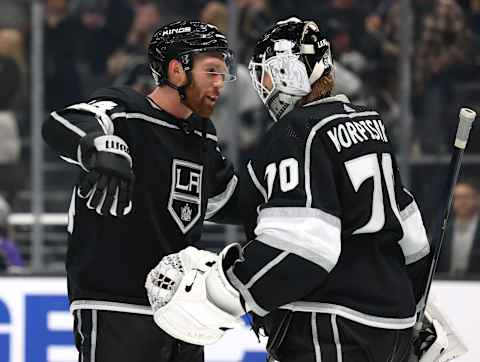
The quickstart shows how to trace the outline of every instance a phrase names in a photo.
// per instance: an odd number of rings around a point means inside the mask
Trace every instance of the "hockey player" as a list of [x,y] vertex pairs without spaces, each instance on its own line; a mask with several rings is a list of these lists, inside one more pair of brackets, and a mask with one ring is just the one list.
[[69,213],[69,244],[66,264],[70,305],[75,320],[74,331],[80,361],[150,362],[157,361],[180,362],[203,361],[203,348],[176,340],[160,330],[155,324],[144,287],[144,280],[148,272],[163,256],[180,250],[199,240],[204,219],[225,221],[226,210],[236,188],[237,180],[232,168],[219,152],[214,126],[208,118],[214,108],[225,82],[234,80],[234,59],[226,38],[216,27],[196,21],[178,21],[162,27],[153,34],[148,50],[149,62],[157,87],[146,97],[128,88],[116,87],[97,90],[88,102],[76,104],[52,113],[43,126],[43,135],[47,143],[66,161],[78,165],[81,170],[79,181],[74,187]]
[[[352,104],[344,95],[331,96],[334,81],[329,42],[315,23],[292,18],[275,24],[258,42],[249,66],[255,88],[276,122],[262,140],[255,156],[248,164],[242,199],[249,242],[242,249],[236,243],[223,250],[216,264],[205,273],[186,266],[171,291],[154,282],[175,275],[164,261],[148,275],[147,284],[157,324],[178,338],[200,344],[217,340],[221,334],[218,329],[231,327],[244,310],[251,311],[260,322],[269,336],[267,348],[272,358],[284,362],[362,362],[407,361],[411,356],[413,328],[416,320],[416,304],[420,302],[429,246],[421,215],[413,196],[403,187],[387,131],[379,113],[373,109]],[[175,259],[185,266],[192,264],[191,258],[180,252]],[[192,301],[195,297],[200,300],[196,306]]]

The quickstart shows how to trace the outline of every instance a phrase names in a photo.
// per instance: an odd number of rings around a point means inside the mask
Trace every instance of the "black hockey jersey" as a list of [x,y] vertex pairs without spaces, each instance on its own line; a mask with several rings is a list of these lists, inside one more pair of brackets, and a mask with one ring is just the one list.
[[251,241],[244,246],[245,258],[227,270],[227,277],[240,292],[248,308],[261,317],[278,308],[309,312],[332,313],[371,326],[390,329],[405,329],[415,324],[415,306],[421,285],[416,285],[409,275],[409,267],[427,259],[429,245],[419,210],[411,194],[403,188],[383,121],[376,111],[350,104],[345,96],[337,96],[314,102],[293,111],[272,126],[261,142],[255,156],[247,165],[245,180],[242,184],[247,233]]
[[237,179],[230,165],[220,152],[214,127],[210,120],[192,117],[187,120],[177,119],[156,106],[150,99],[126,87],[113,87],[97,91],[89,102],[74,105],[50,115],[43,128],[44,139],[67,161],[78,165],[77,150],[80,138],[88,132],[98,131],[119,136],[129,145],[135,177],[132,211],[125,217],[102,216],[85,206],[85,200],[73,193],[69,214],[69,239],[66,265],[71,309],[84,308],[107,309],[138,313],[151,313],[144,285],[146,275],[160,260],[164,255],[177,252],[199,240],[204,219],[220,218],[236,189]]

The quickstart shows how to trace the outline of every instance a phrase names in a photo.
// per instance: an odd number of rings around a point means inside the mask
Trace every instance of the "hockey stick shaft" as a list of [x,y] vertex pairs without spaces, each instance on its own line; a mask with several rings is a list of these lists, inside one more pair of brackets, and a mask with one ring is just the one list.
[[433,223],[431,243],[431,252],[433,253],[425,288],[422,305],[418,316],[417,323],[415,328],[417,333],[421,329],[431,287],[434,276],[439,259],[449,215],[452,203],[454,190],[458,177],[461,166],[463,156],[468,140],[471,128],[476,116],[475,112],[467,108],[461,108],[459,115],[459,121],[452,155],[448,170],[448,174],[443,195],[440,211]]

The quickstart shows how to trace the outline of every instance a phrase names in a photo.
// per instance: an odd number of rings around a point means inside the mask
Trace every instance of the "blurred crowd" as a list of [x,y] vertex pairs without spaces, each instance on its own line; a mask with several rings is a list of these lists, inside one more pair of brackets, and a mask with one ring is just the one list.
[[[401,125],[399,95],[400,30],[405,19],[401,15],[401,0],[333,0],[296,2],[288,0],[236,0],[228,1],[186,0],[169,1],[163,0],[44,0],[44,51],[45,111],[61,108],[89,96],[95,88],[111,85],[126,85],[147,94],[154,85],[147,65],[146,50],[151,34],[158,26],[178,19],[195,18],[217,25],[223,32],[236,35],[234,45],[238,59],[237,82],[227,86],[213,117],[220,139],[236,139],[240,160],[246,159],[259,137],[267,128],[270,121],[250,83],[247,66],[250,54],[259,35],[278,19],[295,16],[316,20],[330,40],[335,61],[336,93],[345,93],[354,101],[373,106],[380,110],[398,146]],[[480,103],[480,0],[411,0],[413,14],[411,48],[412,83],[411,96],[413,119],[411,157],[447,155],[459,106],[466,105],[478,111]],[[0,181],[0,191],[7,203],[14,204],[16,191],[28,185],[28,170],[30,119],[29,111],[31,38],[30,5],[27,1],[8,0],[0,2]],[[459,243],[466,243],[463,233],[454,229],[453,235]],[[477,188],[467,182],[461,185],[477,196]],[[238,115],[238,119],[232,127],[232,108]],[[456,267],[454,262],[444,270],[453,273]],[[480,148],[472,144],[469,152],[478,153]],[[470,223],[468,235],[477,235]],[[234,10],[237,28],[230,21]],[[478,219],[475,203],[475,231]],[[480,248],[475,242],[470,242],[471,248]],[[465,256],[457,256],[453,259],[465,260]],[[455,228],[463,223],[455,221]],[[237,136],[232,138],[233,127]]]

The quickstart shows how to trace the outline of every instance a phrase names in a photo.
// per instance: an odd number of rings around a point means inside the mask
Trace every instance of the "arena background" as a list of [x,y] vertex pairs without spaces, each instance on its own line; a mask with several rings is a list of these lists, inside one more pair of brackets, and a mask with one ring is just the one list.
[[[381,112],[397,154],[404,182],[414,193],[420,206],[428,229],[438,207],[459,109],[464,106],[480,111],[480,0],[302,0],[230,0],[226,1],[184,0],[171,1],[161,0],[0,0],[0,223],[21,257],[0,262],[0,362],[71,361],[75,358],[65,295],[64,266],[66,247],[66,215],[76,170],[59,159],[45,146],[41,138],[41,125],[48,112],[85,98],[96,88],[108,85],[127,85],[146,93],[153,85],[146,63],[145,47],[155,27],[174,20],[198,18],[215,24],[227,33],[238,57],[238,81],[228,86],[213,118],[224,149],[239,168],[248,158],[258,139],[271,123],[251,86],[246,66],[256,38],[276,20],[293,16],[316,19],[331,41],[336,67],[336,93],[345,93],[355,102],[373,106]],[[434,288],[439,300],[471,350],[461,361],[479,361],[480,351],[476,338],[480,315],[475,306],[479,299],[480,233],[476,232],[467,252],[469,262],[459,265],[452,262],[461,250],[454,237],[448,237]],[[477,184],[480,178],[480,132],[477,125],[473,130],[460,177],[467,185],[454,204],[450,228],[463,217],[477,224],[480,204]],[[231,333],[217,346],[207,348],[207,362],[264,361],[263,347],[246,327]],[[208,224],[202,241],[205,248],[219,251],[227,242],[243,239],[242,228]]]

